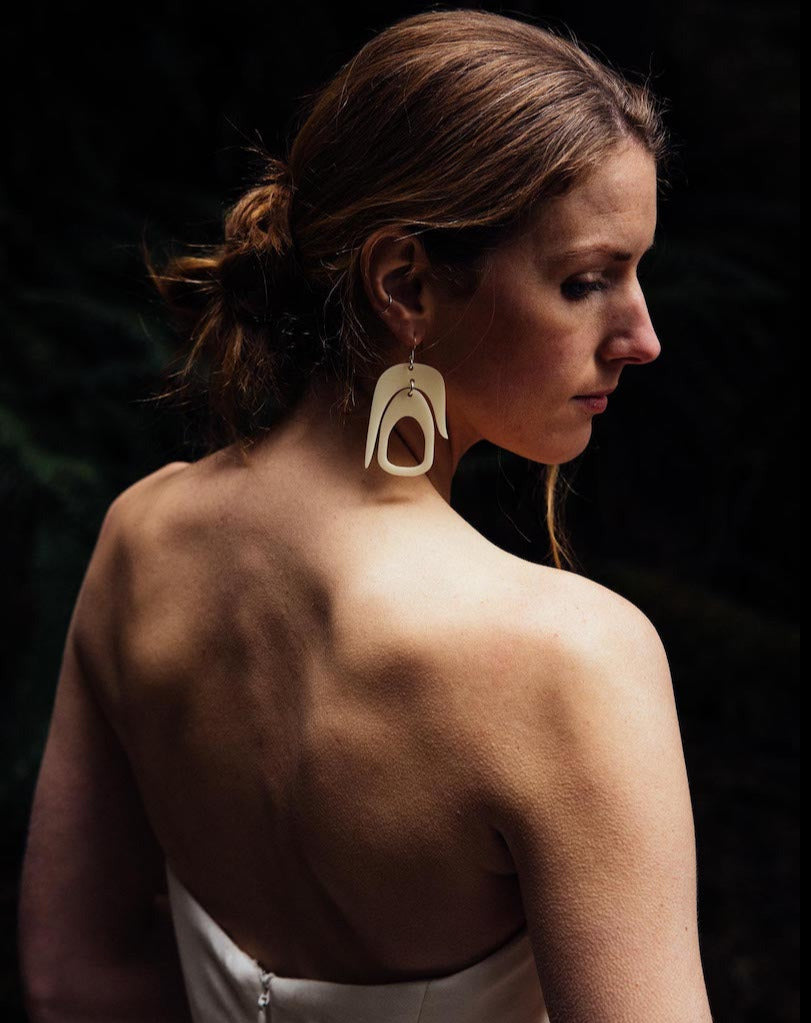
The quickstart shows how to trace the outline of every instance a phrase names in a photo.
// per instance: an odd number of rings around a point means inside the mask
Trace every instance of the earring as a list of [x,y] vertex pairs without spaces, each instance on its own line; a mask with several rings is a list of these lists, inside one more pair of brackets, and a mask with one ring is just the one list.
[[[365,455],[365,468],[369,467],[379,430],[377,458],[380,467],[392,475],[415,476],[426,473],[433,465],[435,441],[433,408],[440,434],[447,439],[445,382],[441,374],[435,367],[414,364],[414,355],[417,345],[415,333],[413,347],[408,363],[400,363],[386,369],[379,378],[372,399]],[[402,466],[392,463],[388,458],[388,444],[391,431],[399,420],[408,417],[414,418],[422,428],[425,444],[423,462],[416,466]]]

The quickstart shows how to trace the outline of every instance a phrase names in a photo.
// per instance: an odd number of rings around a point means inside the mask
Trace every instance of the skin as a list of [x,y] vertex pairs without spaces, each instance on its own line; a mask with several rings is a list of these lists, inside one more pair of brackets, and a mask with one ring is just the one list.
[[[654,239],[657,214],[656,165],[648,153],[631,142],[615,152],[566,195],[552,200],[525,234],[493,252],[483,284],[471,298],[459,299],[429,275],[427,257],[419,238],[402,238],[389,227],[369,236],[362,253],[366,291],[384,326],[383,334],[397,343],[390,362],[407,361],[416,337],[415,361],[433,364],[443,375],[446,385],[448,441],[436,431],[434,465],[425,476],[378,482],[414,499],[429,485],[449,504],[452,479],[463,453],[482,438],[536,462],[562,464],[578,456],[590,442],[593,414],[572,397],[617,386],[625,365],[642,365],[658,358],[660,347],[635,270]],[[368,409],[375,380],[360,380],[359,412],[344,423],[342,470],[354,472],[358,451],[364,451]],[[404,465],[418,465],[424,448],[420,425],[409,417],[401,419],[391,435],[389,458]],[[332,440],[337,424],[328,412],[336,392],[318,383],[300,408],[299,419],[311,432],[323,423]],[[600,246],[631,254],[624,262],[598,250],[566,257],[565,251]]]
[[[89,1019],[188,1019],[162,882],[164,856],[200,903],[243,949],[280,974],[356,983],[380,983],[451,972],[476,962],[517,933],[525,919],[514,859],[484,810],[500,800],[488,787],[502,780],[550,798],[549,814],[584,802],[490,758],[528,719],[528,679],[537,693],[539,720],[550,718],[552,690],[537,682],[538,665],[549,657],[551,679],[583,673],[553,658],[575,621],[581,640],[599,627],[594,644],[604,671],[613,635],[627,636],[615,676],[625,680],[635,650],[654,663],[637,634],[639,612],[587,579],[518,560],[489,544],[449,508],[451,478],[462,454],[482,437],[535,460],[558,463],[575,457],[589,442],[592,415],[571,396],[616,384],[624,365],[654,360],[660,350],[634,270],[656,230],[655,168],[648,155],[633,147],[617,153],[567,196],[552,203],[527,235],[494,253],[484,287],[465,302],[448,295],[428,275],[421,243],[382,230],[364,247],[367,289],[399,360],[406,360],[415,333],[447,382],[449,442],[437,435],[434,467],[423,477],[397,477],[363,464],[368,408],[340,422],[333,413],[334,391],[318,380],[294,414],[258,444],[245,468],[228,448],[193,464],[171,463],[128,488],[108,510],[71,619],[33,811],[21,885],[20,956],[32,1023]],[[650,786],[681,811],[669,824],[687,843],[674,875],[689,873],[691,828],[675,715],[667,703],[664,726],[639,728],[671,753],[677,768]],[[419,462],[421,430],[406,418],[391,436],[390,457],[403,465]],[[596,254],[561,260],[560,249],[603,242],[632,254],[624,263]],[[571,1019],[610,1018],[596,1000]],[[577,720],[592,721],[596,691],[579,705]],[[577,301],[575,291],[598,279],[605,288]],[[650,933],[639,927],[643,947],[624,956],[635,969]],[[645,796],[644,767],[658,756],[631,765]],[[638,748],[620,733],[606,749]],[[575,897],[588,886],[579,880],[561,887]],[[513,748],[543,748],[532,734]],[[577,937],[567,977],[577,977]],[[521,829],[505,809],[504,832]],[[577,909],[564,906],[559,933]],[[631,862],[636,836],[619,860]],[[537,934],[539,962],[548,936]],[[551,782],[552,765],[536,767]],[[554,763],[571,763],[565,748]]]

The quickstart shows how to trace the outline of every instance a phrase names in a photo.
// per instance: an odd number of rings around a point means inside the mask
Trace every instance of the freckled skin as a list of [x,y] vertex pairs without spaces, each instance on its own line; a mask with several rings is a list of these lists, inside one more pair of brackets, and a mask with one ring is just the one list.
[[[625,365],[642,365],[655,359],[661,350],[636,273],[637,265],[654,238],[657,217],[656,168],[653,159],[637,145],[631,144],[618,150],[566,195],[550,200],[527,233],[492,253],[485,281],[471,300],[452,297],[423,274],[413,288],[404,286],[395,273],[409,257],[421,264],[422,245],[382,235],[369,259],[369,296],[402,346],[391,361],[407,359],[415,332],[419,342],[415,358],[437,366],[446,381],[450,440],[436,436],[435,466],[428,477],[439,492],[449,496],[451,476],[463,453],[481,438],[529,459],[556,465],[573,459],[587,446],[591,433],[591,417],[571,396],[615,386]],[[560,262],[553,259],[560,250],[601,242],[632,254],[631,260],[620,264],[599,253]],[[577,301],[561,291],[565,282],[601,278],[610,286]],[[402,419],[397,430],[412,451],[422,451],[421,430],[412,419]],[[387,290],[393,292],[393,304],[385,311]]]
[[[228,448],[189,465],[177,462],[139,481],[117,500],[97,546],[74,618],[84,657],[69,680],[73,689],[91,690],[113,730],[80,734],[62,711],[27,860],[66,872],[74,905],[106,905],[96,891],[131,891],[149,849],[147,891],[167,855],[181,880],[242,948],[279,974],[357,983],[379,983],[451,972],[479,960],[527,924],[552,1020],[710,1023],[698,954],[692,816],[666,658],[651,623],[623,598],[581,577],[525,562],[494,547],[449,508],[450,482],[461,454],[482,437],[536,461],[556,464],[577,457],[591,438],[591,417],[572,396],[615,385],[625,365],[650,363],[660,350],[634,270],[656,230],[655,169],[649,157],[633,146],[606,160],[568,195],[552,201],[527,235],[494,252],[486,282],[471,300],[452,299],[422,273],[403,285],[402,270],[422,260],[420,243],[389,230],[371,238],[365,250],[367,292],[396,346],[392,361],[407,360],[414,333],[429,344],[423,356],[446,377],[449,441],[436,437],[435,465],[425,477],[395,477],[364,463],[368,403],[342,420],[333,414],[334,392],[317,381],[294,413],[258,443],[246,465]],[[44,872],[31,865],[28,961],[36,966],[40,947],[73,945],[78,963],[99,950],[79,941],[78,915],[64,912],[63,883],[43,884]],[[94,800],[113,809],[142,801],[148,827],[131,816],[120,843],[99,813],[96,832],[80,810]],[[405,465],[421,460],[420,427],[404,418],[391,436],[390,458]],[[558,250],[598,241],[632,253],[628,263],[594,255],[553,263]],[[120,741],[136,787],[117,792],[101,746]],[[86,768],[72,795],[60,756]],[[574,301],[569,283],[599,280],[603,289]],[[118,912],[123,948],[132,944]],[[75,970],[70,984],[88,988]]]

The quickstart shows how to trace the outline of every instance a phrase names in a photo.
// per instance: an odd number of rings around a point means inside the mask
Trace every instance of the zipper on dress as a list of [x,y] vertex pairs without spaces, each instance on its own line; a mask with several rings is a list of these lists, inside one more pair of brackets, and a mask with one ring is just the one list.
[[263,1010],[267,1007],[270,1001],[270,985],[273,973],[269,971],[265,971],[260,968],[260,982],[262,986],[262,990],[258,998],[258,1007]]

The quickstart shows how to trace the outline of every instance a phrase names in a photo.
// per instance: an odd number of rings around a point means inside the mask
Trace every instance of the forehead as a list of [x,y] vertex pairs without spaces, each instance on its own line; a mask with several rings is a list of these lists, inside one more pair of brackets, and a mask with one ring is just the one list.
[[656,225],[657,185],[655,160],[640,146],[632,144],[612,154],[563,196],[555,197],[544,205],[532,233],[534,243],[550,257],[590,246],[606,245],[618,249],[645,250],[652,240]]

